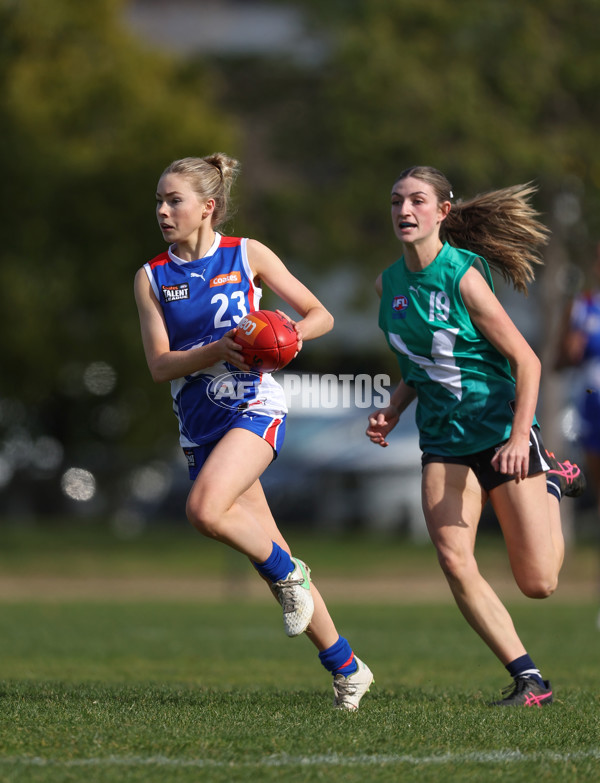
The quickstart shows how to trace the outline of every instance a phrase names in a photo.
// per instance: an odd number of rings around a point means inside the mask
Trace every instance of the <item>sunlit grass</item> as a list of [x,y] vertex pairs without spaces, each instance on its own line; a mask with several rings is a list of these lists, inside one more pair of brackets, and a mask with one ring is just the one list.
[[[505,670],[468,627],[452,602],[413,601],[405,594],[397,602],[329,601],[338,628],[374,671],[377,681],[356,715],[331,710],[331,683],[308,639],[288,639],[283,632],[279,607],[271,600],[247,599],[242,590],[229,600],[147,598],[66,596],[5,599],[0,604],[0,737],[0,782],[62,783],[66,781],[176,783],[261,780],[438,783],[449,781],[596,781],[600,760],[600,633],[596,626],[597,600],[569,594],[569,600],[519,601],[509,606],[520,634],[535,660],[555,687],[556,703],[542,710],[497,710],[486,705],[509,682]],[[223,548],[187,534],[187,530],[153,531],[136,542],[121,542],[104,530],[88,528],[34,532],[0,530],[0,570],[23,582],[37,574],[81,574],[79,559],[107,584],[126,575],[147,578],[158,571],[164,583],[198,571],[221,578],[232,567],[226,561],[217,566],[209,557]],[[341,578],[349,569],[366,585],[374,574],[404,574],[408,584],[424,572],[439,576],[432,547],[414,547],[401,540],[325,539],[297,536],[293,540],[323,577]],[[483,559],[503,561],[503,546],[497,539],[483,543]],[[596,552],[576,552],[580,567],[593,581]]]

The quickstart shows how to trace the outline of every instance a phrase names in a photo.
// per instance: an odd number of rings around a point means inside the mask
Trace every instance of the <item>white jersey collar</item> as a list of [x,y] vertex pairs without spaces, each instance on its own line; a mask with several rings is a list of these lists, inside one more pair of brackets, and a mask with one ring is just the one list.
[[[202,258],[205,259],[214,255],[219,247],[221,240],[221,234],[215,231],[215,239],[211,247],[208,251]],[[182,259],[177,256],[173,251],[174,244],[168,248],[168,253],[170,260],[177,264],[182,265],[189,263],[194,263],[194,261],[189,262]],[[202,259],[194,259],[196,261]]]

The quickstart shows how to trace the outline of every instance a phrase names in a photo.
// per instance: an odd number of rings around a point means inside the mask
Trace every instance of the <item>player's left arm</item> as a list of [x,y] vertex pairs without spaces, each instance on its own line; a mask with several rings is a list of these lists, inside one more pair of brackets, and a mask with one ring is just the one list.
[[299,337],[299,342],[316,338],[333,329],[334,318],[314,294],[290,272],[278,256],[266,246],[255,240],[249,239],[247,245],[248,258],[253,274],[263,282],[278,296],[293,308],[302,318],[295,324]]
[[527,476],[529,465],[529,448],[530,430],[535,415],[541,374],[541,362],[508,315],[481,274],[476,269],[470,268],[463,277],[460,284],[460,292],[472,320],[475,325],[492,345],[508,359],[515,382],[515,409],[510,439],[498,451],[492,461],[495,468],[501,472],[523,478]]

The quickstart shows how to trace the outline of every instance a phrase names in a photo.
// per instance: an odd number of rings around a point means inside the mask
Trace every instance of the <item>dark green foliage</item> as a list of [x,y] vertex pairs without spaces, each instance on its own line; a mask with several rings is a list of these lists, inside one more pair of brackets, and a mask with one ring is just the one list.
[[[419,161],[445,169],[458,196],[534,179],[542,188],[536,202],[572,261],[585,267],[591,242],[598,237],[600,208],[598,154],[600,47],[596,44],[599,17],[597,0],[522,2],[352,0],[348,2],[296,0],[321,48],[314,62],[281,57],[199,57],[184,61],[160,51],[126,31],[123,0],[0,0],[0,91],[2,235],[0,338],[4,365],[0,391],[0,435],[55,436],[65,447],[65,467],[75,464],[97,473],[106,497],[135,460],[165,455],[177,438],[167,388],[153,386],[143,358],[131,285],[136,268],[164,248],[154,220],[154,187],[162,168],[173,158],[223,149],[241,158],[244,172],[235,195],[240,208],[230,230],[254,236],[272,246],[308,284],[313,285],[337,318],[337,331],[303,353],[296,366],[300,371],[373,372],[392,367],[373,317],[368,351],[354,346],[353,315],[376,307],[372,286],[376,274],[400,252],[389,225],[389,190],[398,170]],[[111,394],[98,398],[83,387],[82,372],[95,361],[107,362],[118,374]],[[33,512],[57,505],[48,497]],[[16,410],[7,397],[26,406]]]
[[[216,107],[206,68],[191,75],[185,65],[152,50],[124,31],[121,0],[91,0],[87,2],[27,0],[17,3],[1,0],[0,15],[3,33],[0,45],[0,124],[2,128],[0,197],[3,204],[3,252],[0,270],[0,289],[5,300],[0,315],[4,367],[0,397],[17,397],[30,406],[28,430],[57,436],[69,448],[71,460],[86,461],[80,451],[94,439],[100,444],[127,436],[130,443],[146,439],[146,417],[150,407],[168,412],[165,389],[155,392],[145,367],[133,294],[133,277],[138,267],[164,249],[154,215],[154,190],[161,170],[175,157],[235,146],[232,126]],[[95,361],[107,362],[117,371],[117,387],[112,395],[97,399],[83,388],[81,377],[86,366]],[[114,434],[98,425],[103,404],[127,424]]]

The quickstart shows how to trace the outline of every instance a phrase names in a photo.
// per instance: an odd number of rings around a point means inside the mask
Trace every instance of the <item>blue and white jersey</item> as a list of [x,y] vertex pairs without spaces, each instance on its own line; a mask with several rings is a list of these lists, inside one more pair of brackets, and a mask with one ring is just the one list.
[[[600,363],[600,291],[584,291],[575,297],[571,312],[571,328],[584,333],[586,340],[584,354],[582,360],[583,364],[594,364],[598,367]],[[598,377],[589,379],[591,384],[598,388]]]
[[578,421],[580,442],[588,452],[600,453],[600,291],[583,291],[575,298],[571,312],[571,328],[583,333],[585,337],[585,348],[581,363],[570,387],[573,400],[577,400],[579,417]]
[[[247,239],[222,236],[217,233],[213,245],[204,257],[190,262],[178,258],[170,248],[146,264],[144,268],[165,317],[171,351],[187,350],[219,340],[225,333],[235,327],[246,314],[258,310],[262,291],[254,282],[247,255]],[[268,373],[243,373],[228,363],[220,363],[171,382],[172,404],[179,422],[180,446],[189,448],[218,439],[233,425],[242,411],[250,410],[254,413],[282,417],[287,411],[283,389]]]

